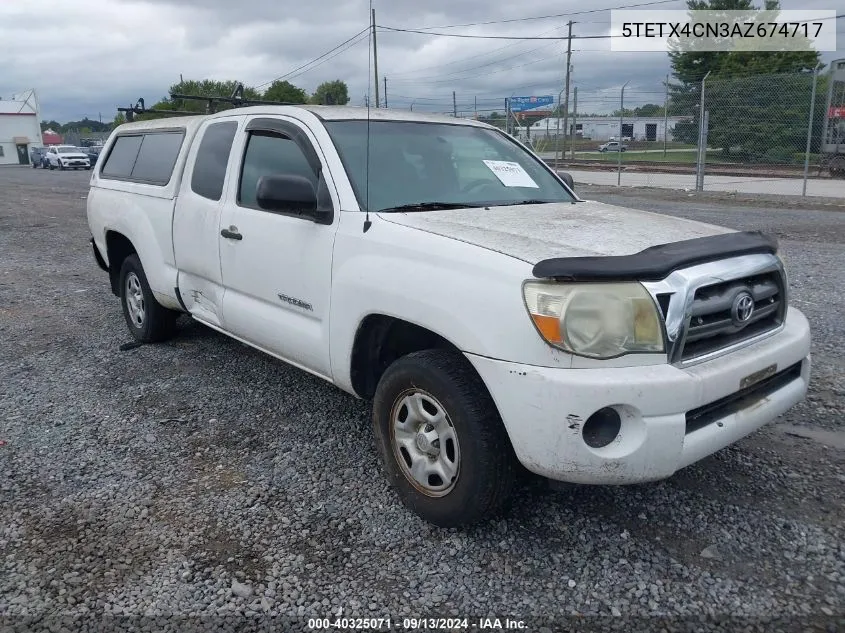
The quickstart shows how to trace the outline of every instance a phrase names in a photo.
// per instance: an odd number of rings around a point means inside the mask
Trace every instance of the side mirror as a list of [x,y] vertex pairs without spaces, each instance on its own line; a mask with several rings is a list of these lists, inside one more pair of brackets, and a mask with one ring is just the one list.
[[316,223],[331,224],[334,216],[331,207],[327,210],[318,205],[318,196],[311,182],[305,177],[293,175],[267,175],[260,178],[257,185],[256,200],[260,208],[273,212],[312,217]]
[[558,172],[560,177],[568,186],[568,187],[574,191],[574,180],[571,174],[564,172]]

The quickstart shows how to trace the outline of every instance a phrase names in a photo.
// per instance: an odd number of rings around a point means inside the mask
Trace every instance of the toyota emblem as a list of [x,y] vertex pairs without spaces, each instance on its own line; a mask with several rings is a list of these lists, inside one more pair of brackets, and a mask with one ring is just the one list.
[[735,325],[745,325],[750,319],[754,311],[754,300],[752,296],[749,292],[743,291],[736,296],[733,302],[731,313],[732,319]]

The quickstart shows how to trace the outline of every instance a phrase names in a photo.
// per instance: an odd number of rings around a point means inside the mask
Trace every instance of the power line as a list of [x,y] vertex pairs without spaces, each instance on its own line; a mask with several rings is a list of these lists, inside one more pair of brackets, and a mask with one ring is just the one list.
[[369,32],[370,27],[368,27],[326,52],[305,64],[304,64],[285,74],[276,78],[261,84],[255,87],[257,89],[273,83],[273,82],[283,80],[322,59],[364,34]]
[[338,51],[329,57],[326,58],[310,67],[295,74],[288,76],[287,79],[293,79],[311,71],[356,46],[360,44],[368,41],[370,35],[366,34],[361,36],[355,41],[349,44],[344,48]]
[[[515,46],[519,46],[522,42],[513,42],[492,50],[476,54],[457,60],[455,60],[441,64],[437,64],[429,66],[425,66],[412,71],[393,73],[392,76],[396,76],[412,74],[422,71],[436,69],[463,63],[480,57],[486,57]],[[497,61],[502,62],[526,54],[533,52],[551,44],[547,42],[537,47],[512,55],[506,56]],[[545,35],[563,28],[563,24],[542,32],[538,35]],[[464,72],[459,70],[453,72]]]
[[482,22],[458,24],[427,27],[419,27],[425,29],[440,29],[510,23],[538,20],[557,18],[596,13],[617,10],[672,3],[682,1],[680,0],[655,0],[650,2],[599,9],[593,9],[561,14],[557,14],[500,20]]
[[[605,39],[626,37],[621,34],[584,35],[566,36],[516,36],[494,35],[479,35],[460,33],[447,33],[417,29],[408,29],[385,26],[379,26],[379,29],[386,31],[420,34],[433,36],[472,39],[505,40],[518,40],[522,41],[537,40],[556,40],[579,39]],[[819,21],[830,19],[841,19],[845,14],[833,16],[830,18],[818,18]],[[801,23],[810,22],[813,20],[806,20]]]
[[[543,37],[545,36],[505,36],[446,33],[413,29],[406,29],[384,26],[379,26],[378,29],[386,31],[421,34],[433,36],[474,39],[513,40],[553,40],[558,41],[570,39],[567,36]],[[621,34],[616,35],[610,34],[603,34],[601,35],[573,35],[571,39],[603,39],[619,37],[625,37]]]

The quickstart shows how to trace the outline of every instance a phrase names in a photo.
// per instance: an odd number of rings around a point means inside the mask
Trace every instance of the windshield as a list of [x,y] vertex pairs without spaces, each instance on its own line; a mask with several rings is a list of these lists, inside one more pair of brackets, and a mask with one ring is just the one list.
[[71,153],[81,153],[81,150],[75,147],[60,147],[57,149],[58,153],[66,154]]
[[543,164],[499,131],[470,126],[420,122],[370,121],[370,182],[367,188],[367,120],[349,121],[326,121],[325,125],[337,148],[361,207],[373,211],[390,210],[409,205],[433,203],[461,206],[505,205],[532,202],[575,202],[574,198]]

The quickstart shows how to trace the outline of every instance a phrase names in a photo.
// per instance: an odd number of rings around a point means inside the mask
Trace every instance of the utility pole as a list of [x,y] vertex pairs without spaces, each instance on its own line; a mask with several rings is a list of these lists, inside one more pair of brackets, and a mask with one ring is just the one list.
[[668,111],[669,89],[669,76],[667,73],[666,78],[665,88],[664,111],[664,140],[663,155],[665,159],[667,152],[668,123]]
[[[564,140],[569,136],[568,120],[569,98],[571,59],[572,29],[573,21],[569,20],[568,25],[567,50],[566,64],[565,87],[564,118]],[[562,154],[565,158],[566,152],[566,145],[565,142]]]
[[453,90],[453,115],[456,119],[457,117],[456,94],[455,90],[454,92]]
[[573,121],[572,133],[572,137],[570,141],[571,155],[571,159],[574,160],[575,146],[574,142],[577,138],[577,112],[578,90],[577,85],[574,89]]
[[373,49],[375,88],[375,107],[380,108],[379,83],[377,55],[376,21],[375,14],[375,9],[372,9],[372,29]]
[[509,98],[505,98],[505,132],[509,134],[510,116],[510,107]]
[[387,92],[387,81],[388,81],[386,76],[385,75],[383,79],[384,83],[384,107],[386,108],[388,107]]

